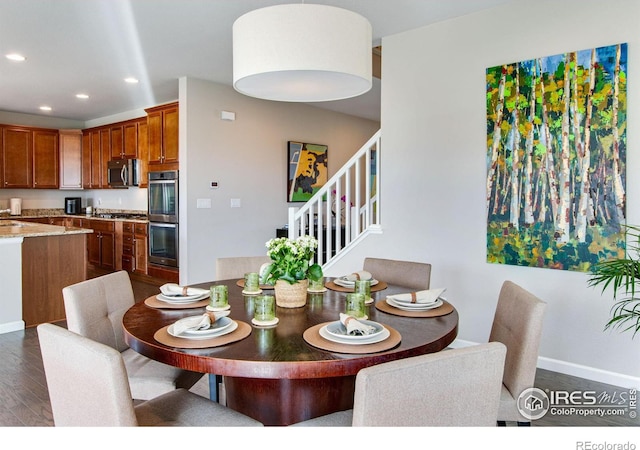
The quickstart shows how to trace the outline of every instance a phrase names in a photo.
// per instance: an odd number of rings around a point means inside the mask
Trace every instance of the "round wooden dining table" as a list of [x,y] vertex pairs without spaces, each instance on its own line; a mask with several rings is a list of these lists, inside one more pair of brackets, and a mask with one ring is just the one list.
[[[287,425],[334,412],[352,408],[356,374],[363,368],[386,362],[440,351],[449,345],[457,336],[458,314],[454,307],[445,315],[434,317],[404,317],[382,311],[375,306],[376,302],[383,301],[388,295],[410,292],[411,289],[385,283],[385,288],[371,293],[374,303],[367,306],[368,319],[396,330],[400,337],[399,345],[387,350],[370,353],[333,352],[311,345],[303,336],[306,330],[324,323],[339,320],[339,314],[344,311],[346,292],[328,289],[324,293],[308,294],[307,305],[299,308],[277,308],[278,323],[270,327],[258,327],[250,324],[253,317],[253,297],[242,293],[241,282],[235,279],[200,284],[192,286],[208,289],[213,284],[225,284],[228,288],[231,319],[248,324],[251,328],[248,336],[236,342],[209,348],[190,349],[162,344],[153,337],[157,331],[174,323],[179,319],[204,313],[205,307],[193,309],[162,309],[150,307],[144,302],[137,303],[125,313],[123,320],[126,341],[133,350],[152,359],[184,369],[223,377],[226,405],[267,425]],[[273,290],[263,290],[264,294],[274,294]]]

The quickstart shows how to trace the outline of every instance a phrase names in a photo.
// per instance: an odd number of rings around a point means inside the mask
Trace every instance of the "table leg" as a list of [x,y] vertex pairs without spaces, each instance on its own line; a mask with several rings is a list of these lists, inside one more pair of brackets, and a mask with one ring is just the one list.
[[222,376],[214,374],[209,374],[209,382],[210,400],[217,402],[219,402],[219,398],[220,394],[219,389],[222,382]]

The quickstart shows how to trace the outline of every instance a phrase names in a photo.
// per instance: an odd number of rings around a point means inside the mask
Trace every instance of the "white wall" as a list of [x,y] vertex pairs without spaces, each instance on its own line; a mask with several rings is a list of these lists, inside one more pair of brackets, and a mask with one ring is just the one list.
[[[215,260],[219,257],[265,255],[266,251],[265,242],[275,236],[275,230],[286,223],[288,206],[293,205],[286,202],[287,140],[293,140],[328,145],[329,177],[346,162],[379,128],[378,123],[302,104],[274,102],[256,99],[239,94],[231,87],[190,78],[181,78],[180,83],[180,263],[181,283],[190,284],[214,280]],[[219,116],[222,110],[236,113],[236,121],[222,121]],[[211,208],[197,209],[197,199],[211,200]],[[240,199],[241,208],[230,208],[231,198]],[[211,181],[217,181],[220,187],[214,190],[209,187]]]
[[486,161],[485,72],[487,67],[549,55],[625,42],[629,42],[627,193],[629,223],[639,223],[638,192],[639,155],[640,105],[637,88],[640,83],[640,36],[637,31],[640,14],[640,2],[623,0],[565,0],[561,1],[517,1],[507,6],[440,23],[383,39],[382,99],[383,165],[381,174],[384,234],[367,240],[357,252],[334,269],[335,274],[361,266],[362,258],[366,255],[425,261],[433,264],[432,287],[447,287],[448,298],[460,312],[459,339],[474,342],[487,341],[501,283],[509,278],[548,302],[540,353],[540,366],[567,373],[620,385],[640,386],[640,340],[616,331],[603,331],[612,303],[609,295],[587,287],[587,274],[567,271],[488,264],[486,260],[486,225],[485,202]]

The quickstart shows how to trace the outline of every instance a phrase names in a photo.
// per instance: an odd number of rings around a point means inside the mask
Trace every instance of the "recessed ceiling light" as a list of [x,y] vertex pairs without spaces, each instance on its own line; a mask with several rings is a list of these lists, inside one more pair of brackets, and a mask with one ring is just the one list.
[[75,96],[79,99],[87,99],[90,97],[86,94],[80,93]]
[[133,77],[128,77],[127,79],[126,77],[124,81],[131,84],[135,84],[139,82],[139,80]]
[[25,59],[27,58],[22,55],[16,53],[13,53],[5,55],[7,59],[14,61],[22,61],[27,60]]
[[50,111],[53,109],[49,106],[43,105],[44,106],[40,106],[39,109],[43,111]]

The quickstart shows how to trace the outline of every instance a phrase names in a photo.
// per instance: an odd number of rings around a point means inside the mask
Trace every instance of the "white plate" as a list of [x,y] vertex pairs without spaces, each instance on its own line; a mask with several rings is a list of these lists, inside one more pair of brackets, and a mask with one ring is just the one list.
[[[334,280],[335,284],[343,287],[352,288],[356,285],[354,281],[343,280],[342,278],[338,278]],[[378,280],[374,279],[372,279],[370,285],[374,286],[378,284]]]
[[[208,338],[215,337],[219,335],[226,334],[227,330],[232,327],[235,322],[228,317],[223,317],[215,321],[210,328],[203,330],[186,330],[178,336],[173,331],[173,325],[169,326],[168,331],[169,334],[175,337],[190,338]],[[175,323],[180,323],[181,321],[192,320],[200,318],[202,316],[195,316],[181,319]]]
[[201,336],[196,336],[183,334],[176,336],[172,333],[173,329],[173,325],[170,325],[167,330],[169,334],[175,337],[186,339],[197,340],[201,340],[210,339],[222,336],[230,333],[234,331],[238,326],[236,321],[231,320],[231,325],[220,332],[216,334]]
[[[393,299],[395,303],[406,305],[414,305],[418,302],[412,302],[410,294],[396,294],[388,296]],[[447,289],[443,288],[438,289],[433,289],[430,291],[430,295],[435,298],[434,302],[440,299],[442,294]],[[433,302],[424,302],[420,304],[429,304]]]
[[372,338],[383,332],[385,329],[382,325],[376,322],[365,320],[359,320],[361,323],[372,326],[376,329],[373,333],[366,335],[348,335],[346,328],[340,321],[336,321],[331,323],[326,326],[326,331],[333,336],[337,338],[345,339],[350,340],[365,340],[369,338]]
[[331,334],[326,330],[327,326],[322,326],[319,331],[320,336],[329,341],[342,344],[357,345],[363,345],[376,343],[381,342],[387,339],[390,335],[389,330],[383,327],[383,331],[380,333],[372,337],[368,335],[368,339],[355,340],[351,339],[340,338]]
[[159,294],[155,297],[160,301],[172,304],[180,304],[193,303],[197,301],[202,300],[211,296],[207,293],[196,296],[192,296],[186,297],[181,296],[175,297],[168,297],[163,294]]
[[392,298],[388,297],[386,299],[386,303],[395,308],[406,311],[425,311],[437,308],[443,305],[442,299],[438,299],[436,302],[428,304],[415,304],[411,306],[406,304],[402,304],[395,302]]

